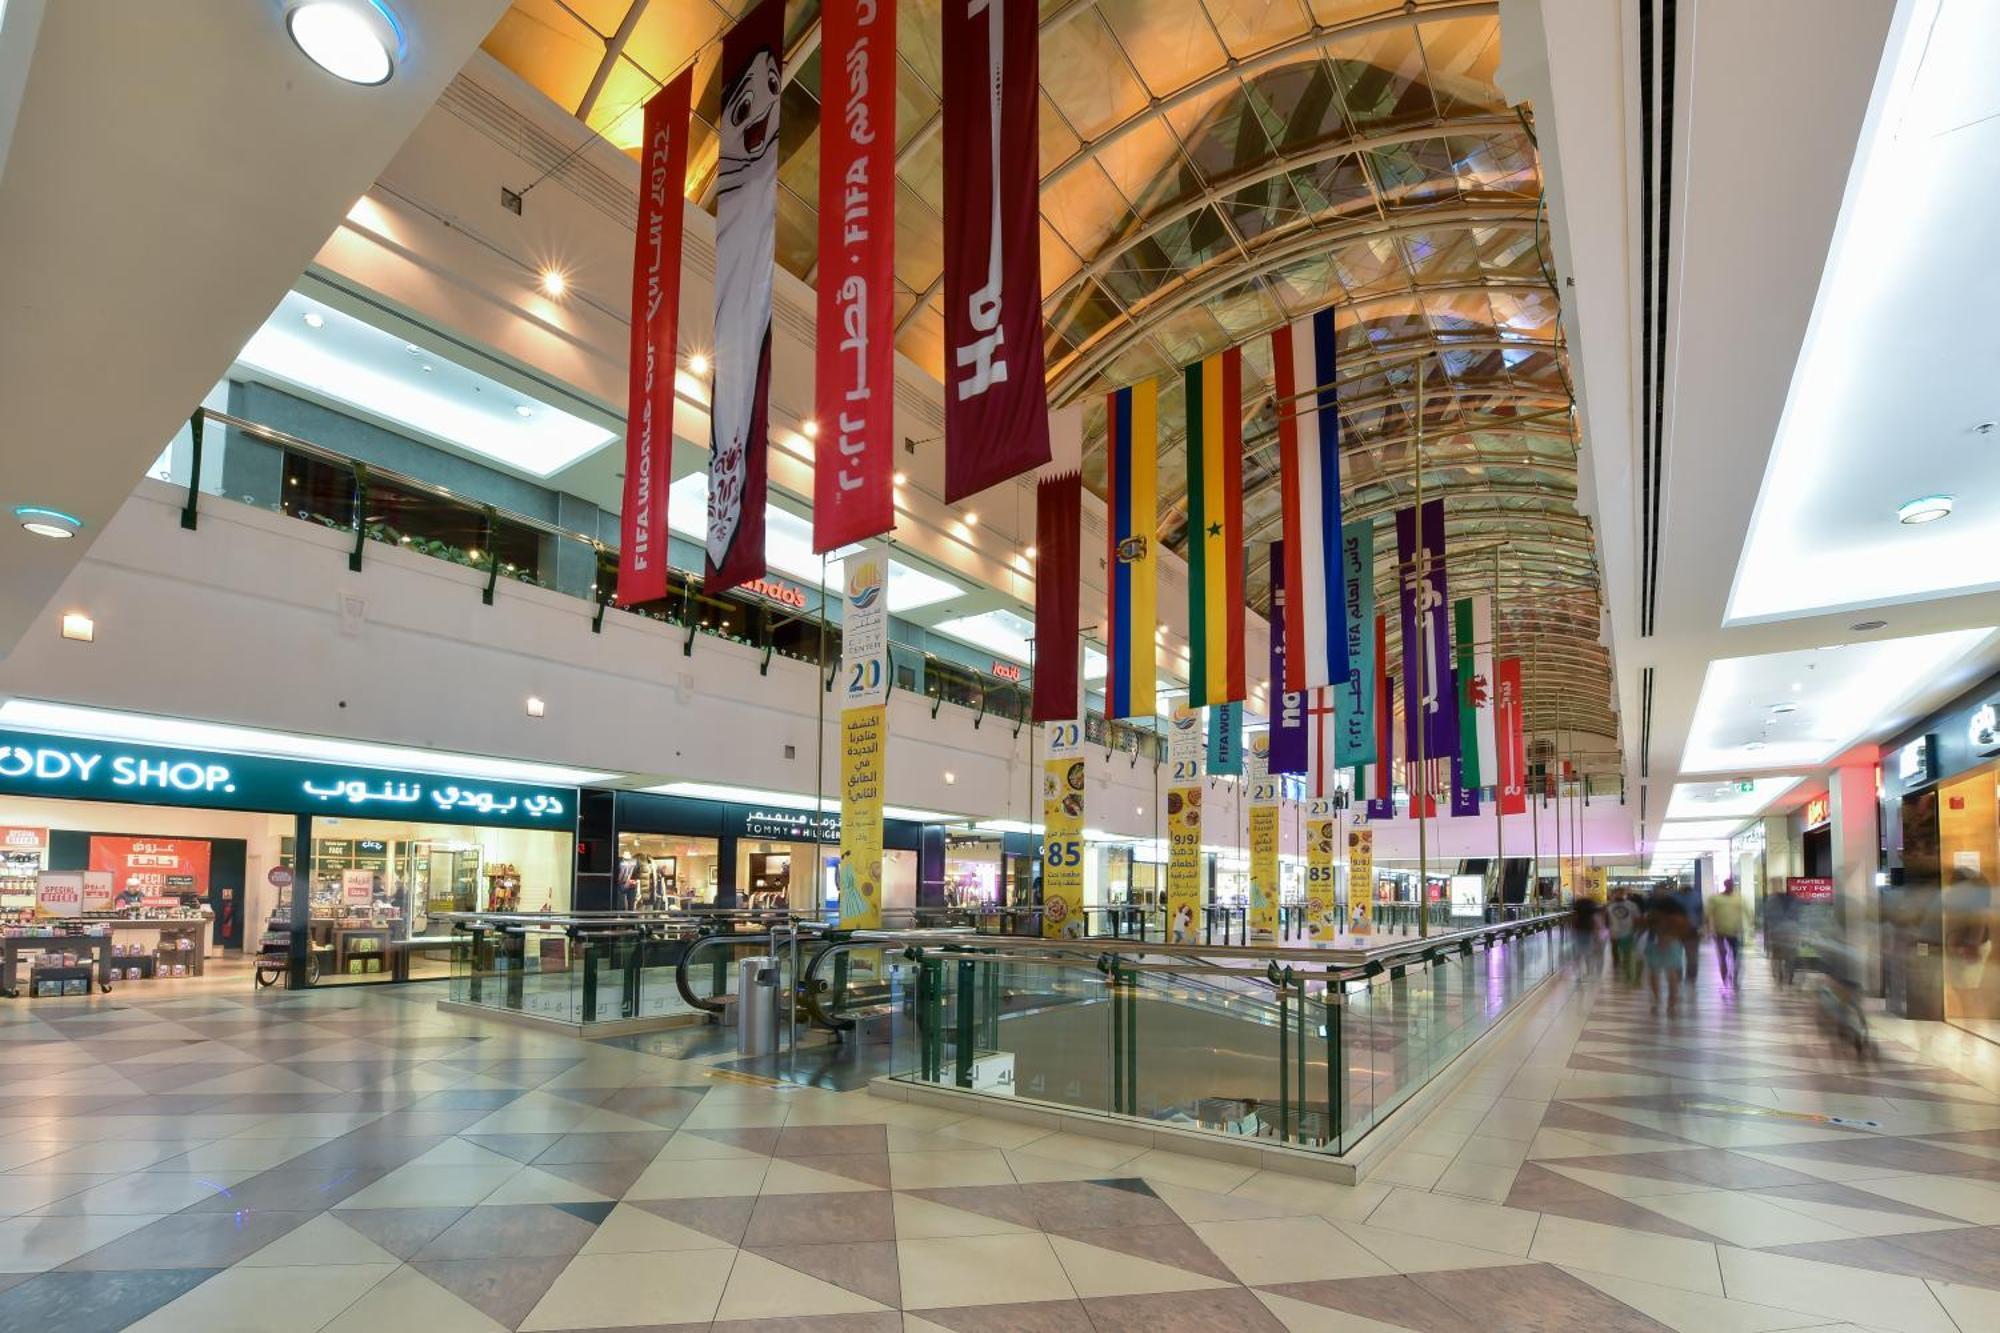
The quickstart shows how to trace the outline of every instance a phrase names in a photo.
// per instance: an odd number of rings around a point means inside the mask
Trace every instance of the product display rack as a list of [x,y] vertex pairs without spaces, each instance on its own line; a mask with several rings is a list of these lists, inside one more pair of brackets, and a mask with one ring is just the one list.
[[[0,941],[0,997],[13,998],[87,994],[92,984],[106,994],[117,983],[197,977],[204,973],[202,933],[213,927],[206,917],[170,918],[88,917],[8,924]],[[117,934],[141,929],[159,932],[152,947],[121,953],[114,941]],[[75,962],[55,963],[41,961],[48,956],[75,956]],[[185,969],[177,978],[172,970],[175,966]]]

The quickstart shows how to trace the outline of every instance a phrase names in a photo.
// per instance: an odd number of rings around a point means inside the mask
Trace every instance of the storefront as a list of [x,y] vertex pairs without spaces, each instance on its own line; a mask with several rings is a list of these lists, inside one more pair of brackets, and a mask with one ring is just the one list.
[[270,943],[283,950],[294,984],[376,981],[447,974],[445,952],[417,956],[407,942],[434,933],[431,915],[446,910],[568,911],[573,893],[575,789],[291,759],[0,731],[0,919],[5,924],[10,988],[27,992],[44,959],[70,957],[112,984],[199,975]]
[[[837,911],[837,870],[841,825],[838,809],[814,810],[637,792],[617,792],[614,800],[613,827],[616,855],[607,903],[579,902],[579,907],[674,910],[701,907],[750,910],[784,907],[801,914]],[[908,820],[884,820],[885,909],[892,912],[941,899],[945,881],[943,831]]]
[[1994,957],[2000,917],[1992,882],[2000,870],[2000,677],[1974,689],[1884,748],[1880,782],[1889,884],[1885,911],[1894,941],[1885,970],[1891,1009],[1914,1018],[1937,1018],[2000,1043],[2000,960]]

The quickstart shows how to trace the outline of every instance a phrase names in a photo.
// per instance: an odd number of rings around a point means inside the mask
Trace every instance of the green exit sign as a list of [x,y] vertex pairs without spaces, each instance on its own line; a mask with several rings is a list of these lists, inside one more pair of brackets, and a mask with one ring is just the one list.
[[1736,785],[1737,792],[1744,794],[1750,794],[1754,793],[1755,785],[1754,781],[1748,780],[1738,781]]

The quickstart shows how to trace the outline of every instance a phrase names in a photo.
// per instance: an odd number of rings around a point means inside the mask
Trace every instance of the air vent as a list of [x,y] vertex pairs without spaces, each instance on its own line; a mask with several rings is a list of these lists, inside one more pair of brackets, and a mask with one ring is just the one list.
[[1655,668],[1647,667],[1642,670],[1642,687],[1639,751],[1639,772],[1642,780],[1650,777],[1650,730],[1652,717],[1655,675]]
[[1640,448],[1642,469],[1639,634],[1643,639],[1655,633],[1664,488],[1663,427],[1667,356],[1675,98],[1676,0],[1639,0],[1639,79],[1641,150],[1641,331],[1642,379]]

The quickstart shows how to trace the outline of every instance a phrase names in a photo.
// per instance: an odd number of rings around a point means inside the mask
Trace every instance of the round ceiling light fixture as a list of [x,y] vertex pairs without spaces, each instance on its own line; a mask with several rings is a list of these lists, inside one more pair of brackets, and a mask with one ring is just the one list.
[[1897,510],[1899,522],[1905,525],[1915,525],[1933,522],[1949,516],[1954,510],[1954,499],[1951,495],[1935,494],[1918,497],[1904,503]]
[[310,60],[338,78],[357,85],[372,86],[386,83],[394,74],[396,58],[403,54],[404,44],[400,26],[386,5],[377,0],[305,0],[286,12],[286,27],[293,41]]
[[1887,624],[1886,620],[1878,619],[1871,619],[1854,623],[1850,626],[1850,630],[1856,632],[1868,632],[1885,628]]
[[22,505],[14,507],[13,514],[26,532],[42,537],[59,540],[73,538],[83,526],[82,520],[65,512],[39,506]]
[[1798,705],[1793,703],[1786,702],[1772,705],[1770,711],[1775,714],[1786,714],[1797,711]]

